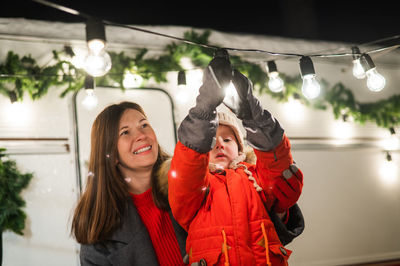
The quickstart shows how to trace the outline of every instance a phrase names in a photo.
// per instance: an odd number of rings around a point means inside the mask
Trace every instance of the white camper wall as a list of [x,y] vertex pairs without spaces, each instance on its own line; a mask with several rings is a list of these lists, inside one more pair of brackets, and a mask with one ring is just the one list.
[[[175,133],[173,117],[173,104],[167,93],[162,90],[148,89],[122,91],[114,88],[96,88],[99,102],[96,108],[92,110],[85,109],[81,103],[86,92],[78,93],[76,98],[72,96],[62,99],[53,91],[42,99],[32,103],[28,100],[18,107],[25,108],[27,121],[21,124],[20,117],[14,117],[17,111],[11,112],[9,108],[14,108],[5,97],[0,97],[0,102],[2,118],[0,123],[1,133],[0,147],[6,147],[12,158],[23,172],[33,172],[34,176],[29,186],[22,194],[26,202],[27,221],[23,236],[18,236],[10,232],[4,234],[4,265],[69,265],[78,265],[78,253],[79,247],[69,234],[72,213],[78,196],[79,186],[77,179],[76,162],[80,161],[80,172],[81,184],[85,186],[87,170],[86,166],[90,150],[90,134],[91,126],[95,117],[105,106],[126,100],[135,101],[141,104],[157,134],[160,144],[168,153],[172,154],[175,143]],[[79,144],[78,157],[74,155],[75,148],[67,149],[65,145],[74,148],[76,136]],[[77,112],[76,121],[73,112],[75,103]],[[75,133],[75,123],[78,129]]]
[[[70,266],[78,263],[77,244],[69,235],[71,210],[77,198],[77,190],[74,157],[74,146],[71,122],[71,97],[59,98],[60,91],[55,89],[49,91],[48,95],[37,101],[33,101],[26,94],[23,103],[11,104],[9,100],[1,94],[0,99],[0,147],[7,148],[10,158],[15,160],[20,171],[33,173],[33,177],[27,189],[21,193],[27,205],[24,209],[27,215],[24,236],[20,236],[10,232],[3,232],[3,265],[61,265]],[[56,42],[43,45],[43,41],[27,41],[28,37],[21,40],[13,40],[3,36],[0,42],[0,61],[4,61],[9,50],[21,56],[30,55],[41,64],[47,63],[52,57],[51,53],[52,49],[59,49],[64,46]]]
[[[278,119],[291,140],[294,159],[304,173],[304,187],[299,203],[305,218],[305,229],[302,235],[289,244],[288,248],[294,251],[290,259],[290,265],[300,266],[325,265],[348,265],[367,262],[396,259],[400,258],[400,176],[399,167],[400,157],[398,152],[392,153],[393,163],[398,167],[393,179],[387,179],[387,174],[382,174],[381,170],[387,162],[379,142],[389,136],[388,130],[380,128],[370,122],[363,125],[335,120],[331,110],[319,111],[302,106],[294,110],[286,104],[280,104],[266,96],[260,96],[263,106],[269,109]],[[337,63],[333,64],[319,62],[315,64],[318,77],[326,79],[332,85],[340,80],[346,86],[354,89],[354,95],[363,102],[373,102],[378,97],[383,99],[400,92],[397,87],[398,69],[384,65],[379,65],[379,72],[387,78],[387,86],[382,93],[376,94],[367,89],[365,81],[352,78],[351,65]],[[295,62],[277,65],[287,73],[296,73],[298,66]],[[350,135],[340,134],[346,132]]]
[[[388,129],[382,129],[371,123],[363,125],[335,119],[331,110],[316,110],[293,103],[279,103],[267,95],[257,95],[264,107],[269,110],[280,122],[291,142],[294,159],[304,174],[304,187],[299,203],[305,217],[305,231],[287,247],[293,251],[289,261],[292,266],[346,265],[389,260],[400,258],[400,204],[400,178],[399,165],[400,157],[398,152],[391,153],[396,173],[381,173],[387,161],[380,142],[390,136]],[[400,92],[395,85],[398,69],[384,64],[379,66],[379,72],[388,77],[385,89],[379,94],[368,91],[365,81],[352,78],[351,64],[316,62],[315,66],[319,80],[323,78],[332,85],[340,81],[347,87],[352,88],[356,97],[362,102],[370,102],[389,97]],[[298,62],[281,62],[278,66],[285,74],[294,75],[298,74]]]
[[[291,266],[320,265],[346,265],[364,262],[400,258],[400,170],[398,169],[391,183],[386,182],[379,169],[385,162],[385,155],[379,145],[379,141],[387,137],[389,132],[370,123],[360,125],[349,122],[345,123],[335,120],[330,109],[324,111],[288,104],[278,103],[267,95],[261,95],[260,99],[264,107],[271,111],[283,126],[292,143],[294,158],[304,173],[304,190],[299,202],[305,218],[305,232],[287,246],[294,251],[289,261]],[[179,91],[176,86],[176,73],[168,73],[168,83],[158,84],[151,82],[147,86],[161,88],[171,95],[175,103],[173,115],[171,104],[165,92],[129,90],[127,94],[107,88],[100,89],[98,108],[89,112],[85,111],[80,104],[84,92],[79,92],[75,102],[72,95],[62,99],[58,97],[60,90],[54,90],[37,102],[24,101],[23,105],[29,107],[30,123],[17,126],[10,122],[22,121],[18,119],[10,120],[1,109],[0,138],[23,137],[49,137],[59,139],[45,145],[30,142],[25,144],[29,151],[40,151],[35,154],[22,155],[17,143],[0,142],[13,148],[15,152],[12,156],[23,171],[32,171],[36,175],[23,195],[27,205],[25,209],[28,215],[26,235],[21,237],[9,232],[4,234],[4,265],[33,265],[78,265],[77,252],[79,247],[69,235],[69,220],[77,195],[76,150],[73,111],[73,101],[77,104],[79,155],[79,164],[83,185],[86,172],[85,163],[88,157],[90,124],[103,105],[122,99],[136,100],[145,108],[162,144],[171,153],[173,149],[173,116],[174,114],[177,126],[194,104],[201,78],[197,75],[188,75],[189,97],[185,103],[175,99]],[[366,88],[365,80],[357,80],[351,76],[351,62],[318,59],[314,63],[318,78],[327,80],[331,85],[340,81],[347,87],[351,88],[357,99],[366,102],[383,99],[400,92],[396,84],[400,84],[398,53],[393,52],[379,57],[375,62],[381,74],[387,78],[387,85],[381,93],[372,93]],[[58,29],[48,23],[20,22],[16,30],[2,28],[0,23],[0,33],[7,31],[11,34],[31,34],[42,37],[47,33],[54,37],[50,43],[31,40],[16,40],[15,36],[0,40],[0,59],[4,58],[9,49],[21,55],[29,53],[43,62],[50,57],[51,49],[62,47],[61,43],[69,38],[78,43],[84,38],[82,25],[69,25],[57,24]],[[332,49],[340,44],[309,42],[259,36],[227,34],[216,32],[211,35],[210,43],[232,47],[257,48],[273,51],[297,52],[318,51]],[[109,43],[111,48],[132,51],[131,47],[150,47],[155,54],[172,41],[136,32],[112,28],[107,31],[109,39],[120,44]],[[288,75],[298,75],[299,68],[297,60],[276,61],[279,70]],[[186,29],[179,27],[160,28],[150,28],[180,37]],[[10,105],[8,99],[0,95],[0,108]],[[400,154],[394,151],[392,160],[399,166]],[[346,131],[350,133],[347,137],[340,134]],[[69,144],[70,150],[66,151],[64,144]]]
[[77,261],[76,244],[69,236],[69,225],[70,212],[77,197],[76,183],[73,154],[69,149],[72,143],[70,139],[71,130],[70,123],[68,98],[64,99],[58,98],[57,92],[52,91],[41,100],[32,102],[27,99],[23,104],[12,106],[7,98],[0,96],[0,112],[1,116],[0,125],[0,146],[7,148],[10,158],[16,161],[18,168],[22,173],[33,172],[33,177],[27,189],[21,194],[26,202],[24,209],[27,215],[24,236],[20,236],[10,232],[3,233],[3,265],[75,265]]

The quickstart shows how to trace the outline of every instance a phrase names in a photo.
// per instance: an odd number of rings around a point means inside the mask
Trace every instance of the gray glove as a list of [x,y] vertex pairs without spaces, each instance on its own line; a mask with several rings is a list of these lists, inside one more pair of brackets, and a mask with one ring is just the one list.
[[216,134],[216,130],[218,126],[216,107],[221,104],[225,96],[224,88],[229,84],[232,78],[232,68],[229,60],[229,56],[227,51],[223,49],[219,49],[215,53],[214,57],[206,68],[203,73],[203,83],[199,90],[199,94],[196,99],[196,105],[188,111],[189,113],[182,122],[178,130],[178,140],[187,147],[201,153],[206,153],[212,149],[213,140]]
[[277,120],[266,110],[262,108],[261,104],[257,98],[253,94],[253,85],[249,79],[238,71],[234,69],[234,73],[232,81],[239,95],[239,104],[236,105],[239,107],[234,109],[230,108],[242,122],[247,134],[246,138],[249,145],[256,149],[263,151],[269,151],[278,146],[282,139],[284,131]]

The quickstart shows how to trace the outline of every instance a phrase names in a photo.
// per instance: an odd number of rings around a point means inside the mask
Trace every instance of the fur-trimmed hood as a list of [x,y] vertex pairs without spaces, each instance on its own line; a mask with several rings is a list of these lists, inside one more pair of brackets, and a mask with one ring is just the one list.
[[[168,171],[169,171],[172,158],[169,158],[161,164],[157,174],[159,187],[161,193],[166,196],[168,195]],[[254,152],[253,148],[252,148],[248,146],[244,148],[244,152],[243,152],[237,157],[238,158],[233,160],[230,166],[231,169],[232,163],[236,165],[237,163],[241,162],[245,162],[251,164],[255,164],[256,162],[256,156]],[[214,166],[210,164],[210,170],[212,170]]]

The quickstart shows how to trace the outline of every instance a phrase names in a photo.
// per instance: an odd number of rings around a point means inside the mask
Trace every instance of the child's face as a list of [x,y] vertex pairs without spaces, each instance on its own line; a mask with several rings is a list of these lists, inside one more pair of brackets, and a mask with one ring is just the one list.
[[228,168],[230,162],[238,156],[238,146],[235,135],[233,131],[230,127],[224,125],[220,125],[217,130],[216,135],[216,143],[214,147],[210,152],[210,162],[218,165],[224,168]]

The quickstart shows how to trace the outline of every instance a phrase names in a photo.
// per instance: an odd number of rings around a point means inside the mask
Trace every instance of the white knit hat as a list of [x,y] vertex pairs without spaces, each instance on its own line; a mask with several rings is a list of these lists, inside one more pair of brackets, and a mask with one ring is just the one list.
[[238,119],[236,117],[232,112],[228,111],[229,112],[223,111],[224,112],[219,111],[218,114],[218,118],[220,126],[221,125],[229,126],[233,131],[235,135],[238,142],[238,147],[239,151],[243,151],[244,146],[243,135],[241,131],[238,123]]

